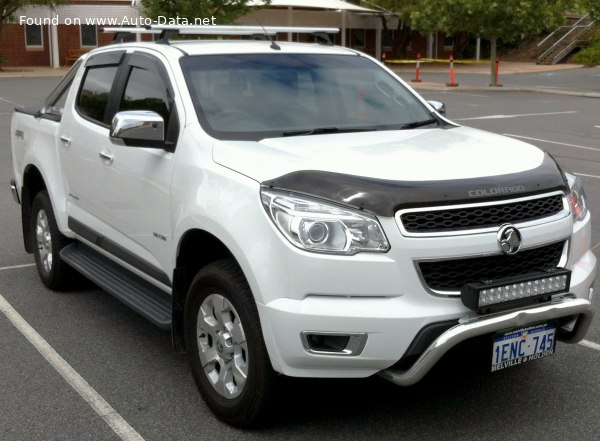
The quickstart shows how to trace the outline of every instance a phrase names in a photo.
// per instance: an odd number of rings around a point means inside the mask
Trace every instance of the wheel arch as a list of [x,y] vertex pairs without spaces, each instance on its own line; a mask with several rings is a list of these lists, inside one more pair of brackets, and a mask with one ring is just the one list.
[[172,336],[174,349],[181,352],[186,350],[184,335],[184,314],[189,288],[196,274],[204,267],[214,261],[230,258],[238,261],[228,247],[218,238],[212,234],[202,229],[191,229],[184,233],[178,243],[176,262],[173,276],[172,301]]
[[34,164],[29,164],[25,169],[23,175],[23,183],[21,193],[22,228],[24,245],[26,252],[33,253],[35,246],[32,239],[31,228],[31,211],[34,200],[37,194],[41,191],[47,190],[47,185],[39,169]]

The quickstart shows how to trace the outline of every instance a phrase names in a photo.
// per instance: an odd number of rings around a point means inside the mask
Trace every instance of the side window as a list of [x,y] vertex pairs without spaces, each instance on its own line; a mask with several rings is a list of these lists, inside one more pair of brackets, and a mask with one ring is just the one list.
[[69,86],[63,90],[55,101],[55,102],[50,105],[46,108],[46,112],[58,116],[62,116],[66,100],[68,96],[69,90]]
[[77,101],[77,106],[80,113],[90,119],[104,125],[104,118],[109,96],[115,76],[117,72],[118,66],[90,66],[87,70]]
[[55,89],[47,98],[44,105],[44,114],[49,114],[58,117],[62,115],[66,100],[68,96],[74,78],[81,65],[82,61],[77,61],[66,74]]
[[166,85],[160,76],[153,71],[137,67],[132,67],[120,106],[119,110],[148,110],[156,112],[163,117],[166,125],[169,121],[170,107]]

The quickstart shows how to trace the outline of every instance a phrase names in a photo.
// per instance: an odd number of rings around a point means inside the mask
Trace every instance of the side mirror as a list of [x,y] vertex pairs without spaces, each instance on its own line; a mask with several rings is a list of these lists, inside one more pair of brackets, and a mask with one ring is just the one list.
[[433,107],[435,111],[442,115],[446,115],[446,108],[445,103],[438,101],[431,100],[427,102]]
[[152,111],[139,111],[126,111],[118,112],[113,118],[110,130],[110,137],[113,141],[119,139],[124,141],[126,145],[137,146],[158,147],[163,145],[165,140],[164,125],[164,118],[157,113]]

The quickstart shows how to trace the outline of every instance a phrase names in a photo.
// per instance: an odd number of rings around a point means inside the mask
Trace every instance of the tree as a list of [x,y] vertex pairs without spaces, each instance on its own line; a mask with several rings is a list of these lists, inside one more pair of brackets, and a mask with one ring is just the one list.
[[600,2],[597,0],[581,0],[581,5],[596,21],[600,21]]
[[[225,24],[233,22],[236,18],[250,11],[249,4],[254,3],[249,0],[142,0],[146,16],[153,19],[157,19],[159,15],[170,18],[180,18],[189,20],[190,24],[194,24],[195,18],[208,18],[215,17],[216,24]],[[266,5],[270,3],[270,0],[262,2]]]
[[465,31],[490,40],[491,46],[491,86],[496,86],[495,68],[496,52],[496,43],[498,38],[509,40],[520,38],[525,35],[535,35],[546,29],[557,28],[564,20],[564,12],[572,4],[572,0],[422,0],[420,9],[412,14],[413,25],[421,31],[430,32],[440,30],[449,33]]
[[0,33],[3,25],[10,19],[12,18],[17,10],[26,6],[33,5],[38,5],[47,6],[53,9],[56,5],[62,3],[62,0],[0,0]]

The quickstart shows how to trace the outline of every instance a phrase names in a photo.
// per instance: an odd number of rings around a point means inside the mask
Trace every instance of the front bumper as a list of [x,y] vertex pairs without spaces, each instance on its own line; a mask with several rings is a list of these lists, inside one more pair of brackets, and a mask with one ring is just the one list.
[[417,360],[410,369],[403,371],[399,369],[389,369],[379,372],[381,376],[397,385],[408,386],[415,384],[435,365],[446,352],[458,344],[470,338],[499,331],[524,327],[530,324],[541,323],[567,317],[577,318],[574,330],[560,340],[569,343],[576,343],[582,340],[587,332],[592,322],[594,314],[590,301],[566,296],[556,298],[549,304],[534,308],[489,316],[479,317],[464,320],[438,337]]
[[[559,334],[558,340],[574,343],[583,338],[589,327],[593,316],[591,301],[592,291],[591,287],[596,276],[596,257],[588,250],[579,260],[571,265],[572,274],[570,294],[555,295],[552,301],[495,314],[480,315],[465,308],[459,298],[424,296],[418,298],[405,294],[392,297],[321,295],[310,295],[301,300],[281,298],[265,304],[257,304],[265,339],[274,369],[283,374],[296,377],[357,378],[380,374],[398,384],[409,385],[419,381],[446,352],[457,344],[470,338],[548,321],[560,321],[563,325],[577,319],[575,328]],[[346,354],[319,353],[307,349],[302,337],[304,333],[345,335],[356,334],[366,335],[366,342],[360,353]],[[425,339],[418,338],[425,329],[439,325],[445,328]],[[405,356],[410,356],[411,363],[406,364]],[[413,350],[416,343],[420,350]]]

